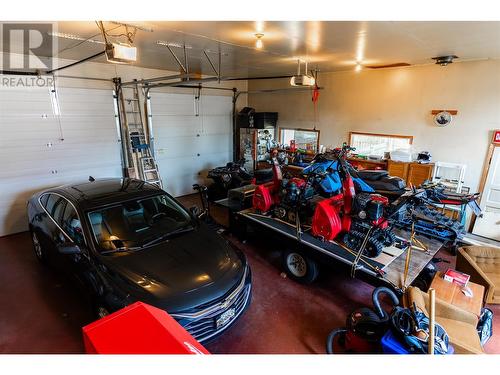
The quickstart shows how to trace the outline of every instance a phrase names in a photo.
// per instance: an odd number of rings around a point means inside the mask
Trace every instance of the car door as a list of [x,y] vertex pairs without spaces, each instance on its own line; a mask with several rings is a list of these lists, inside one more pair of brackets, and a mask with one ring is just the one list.
[[64,202],[54,207],[54,219],[58,225],[64,237],[62,244],[76,244],[80,250],[80,253],[74,254],[59,254],[59,266],[63,272],[80,282],[85,287],[87,287],[87,279],[86,274],[91,268],[91,262],[90,255],[84,233],[80,216],[74,204],[65,198],[62,198]]
[[57,266],[60,254],[57,250],[57,244],[61,242],[60,237],[62,234],[56,222],[53,217],[53,214],[56,204],[60,204],[62,198],[58,194],[50,193],[46,193],[41,196],[39,201],[43,208],[44,209],[39,227],[43,232],[43,237],[41,240],[51,265]]

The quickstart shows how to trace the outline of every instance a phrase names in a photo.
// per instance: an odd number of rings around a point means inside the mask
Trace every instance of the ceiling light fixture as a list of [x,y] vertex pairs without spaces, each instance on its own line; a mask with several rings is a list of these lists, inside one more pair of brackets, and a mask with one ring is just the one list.
[[363,67],[362,67],[361,63],[357,62],[355,67],[355,71],[358,72],[360,72],[361,71]]
[[447,66],[449,64],[453,63],[453,59],[455,59],[459,57],[455,55],[445,55],[447,56],[442,56],[434,57],[431,59],[436,60],[436,64],[443,66]]
[[263,48],[263,44],[262,39],[264,35],[263,33],[257,33],[255,34],[254,34],[257,39],[255,45],[257,49],[261,49]]

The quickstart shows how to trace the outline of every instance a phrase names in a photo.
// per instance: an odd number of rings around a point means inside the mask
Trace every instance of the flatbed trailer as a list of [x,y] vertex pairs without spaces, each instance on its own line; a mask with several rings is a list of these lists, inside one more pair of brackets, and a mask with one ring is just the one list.
[[[233,221],[238,222],[237,234],[241,237],[245,237],[248,225],[262,233],[267,232],[277,239],[286,247],[294,247],[303,257],[309,257],[317,262],[325,263],[326,260],[332,266],[343,264],[351,269],[351,276],[362,279],[374,285],[384,285],[390,287],[399,293],[403,292],[405,287],[411,284],[442,247],[443,241],[418,235],[416,237],[428,250],[412,248],[406,283],[404,281],[404,273],[407,256],[408,248],[400,249],[399,253],[385,253],[384,261],[380,261],[379,257],[375,258],[369,258],[364,256],[358,257],[357,250],[352,250],[337,242],[331,241],[323,241],[309,234],[307,230],[298,237],[296,228],[294,225],[275,218],[257,213],[252,207],[239,211],[233,212],[234,217]],[[396,234],[400,238],[408,240],[410,236],[410,232],[403,230],[396,230]]]

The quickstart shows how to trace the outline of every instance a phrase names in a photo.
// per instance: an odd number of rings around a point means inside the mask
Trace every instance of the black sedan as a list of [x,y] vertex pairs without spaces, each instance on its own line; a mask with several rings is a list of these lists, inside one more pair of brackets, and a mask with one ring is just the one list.
[[250,269],[243,253],[231,247],[228,242],[182,206],[178,201],[156,186],[134,179],[106,179],[49,189],[35,194],[28,202],[29,225],[36,257],[42,262],[49,264],[76,279],[86,292],[97,315],[102,317],[136,301],[141,301],[166,310],[197,339],[202,342],[217,335],[229,327],[242,313],[250,303],[251,287]]

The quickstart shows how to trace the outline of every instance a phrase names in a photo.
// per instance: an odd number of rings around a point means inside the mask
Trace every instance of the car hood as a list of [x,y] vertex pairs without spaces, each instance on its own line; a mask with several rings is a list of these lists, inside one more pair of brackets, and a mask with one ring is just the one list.
[[199,305],[209,303],[223,296],[238,284],[243,276],[246,262],[242,253],[238,253],[231,247],[227,241],[210,229],[203,223],[191,231],[172,236],[167,240],[153,246],[134,252],[102,257],[102,261],[114,281],[122,291],[130,295],[131,300],[139,300],[166,310],[170,312],[179,312],[189,310]]

